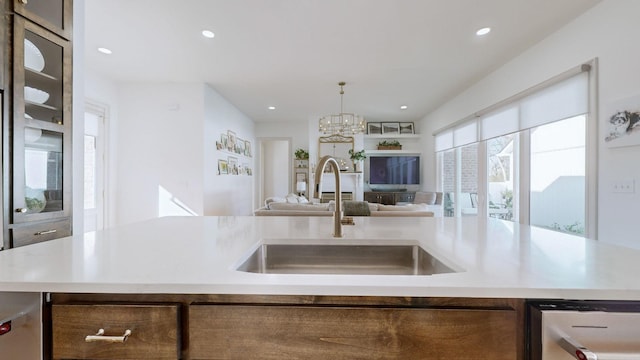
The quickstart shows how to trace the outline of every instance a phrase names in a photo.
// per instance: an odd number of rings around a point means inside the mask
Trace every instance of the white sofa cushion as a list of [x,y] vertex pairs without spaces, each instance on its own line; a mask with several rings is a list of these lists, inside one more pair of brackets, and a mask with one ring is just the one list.
[[396,205],[387,205],[379,204],[378,207],[378,211],[427,211],[429,210],[426,204],[418,204]]
[[270,210],[291,211],[328,211],[328,204],[313,204],[309,203],[305,204],[295,203],[271,203],[269,208]]
[[291,193],[285,197],[287,203],[309,203],[309,202],[305,197],[296,195],[297,194]]

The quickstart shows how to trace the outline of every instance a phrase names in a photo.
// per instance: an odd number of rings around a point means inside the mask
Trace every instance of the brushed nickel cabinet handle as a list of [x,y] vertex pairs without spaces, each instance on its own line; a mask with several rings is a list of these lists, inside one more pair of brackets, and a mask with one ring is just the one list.
[[89,335],[85,337],[85,342],[96,342],[119,343],[124,343],[127,339],[132,333],[131,329],[127,329],[122,336],[104,336],[104,329],[99,329],[95,335]]
[[26,208],[18,208],[17,207],[16,212],[21,213],[25,213],[29,210]]
[[36,236],[49,234],[57,232],[57,230],[55,229],[49,229],[51,230],[40,231],[35,233]]

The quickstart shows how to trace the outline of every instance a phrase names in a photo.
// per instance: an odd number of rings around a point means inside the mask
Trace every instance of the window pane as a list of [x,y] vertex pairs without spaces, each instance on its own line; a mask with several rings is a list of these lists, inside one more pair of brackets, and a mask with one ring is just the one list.
[[515,135],[511,134],[491,139],[487,141],[487,149],[488,203],[488,216],[508,220],[513,220],[514,209],[513,208],[514,184],[514,163]]
[[530,224],[566,232],[584,234],[585,224],[585,158],[586,116],[582,115],[573,118],[544,125],[531,130]]
[[450,217],[454,216],[454,212],[453,203],[455,187],[455,150],[448,150],[450,151],[439,152],[438,154],[439,164],[442,176],[441,180],[443,195],[443,215],[446,217]]
[[462,216],[477,216],[478,212],[478,144],[475,143],[470,145],[459,148],[460,154],[460,184],[459,189],[460,191],[457,197],[459,206],[459,210]]

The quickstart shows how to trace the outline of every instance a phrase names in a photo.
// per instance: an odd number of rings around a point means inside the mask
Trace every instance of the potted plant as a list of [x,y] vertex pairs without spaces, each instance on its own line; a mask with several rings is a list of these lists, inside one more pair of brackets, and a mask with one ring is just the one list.
[[378,150],[400,150],[402,149],[402,145],[396,140],[385,140],[380,142],[379,141],[378,146],[377,145]]
[[295,155],[295,159],[300,160],[305,160],[309,159],[309,152],[305,150],[300,148],[296,150],[294,154]]
[[365,151],[364,149],[356,152],[352,149],[349,149],[348,154],[349,152],[350,158],[353,162],[354,167],[354,171],[358,172],[358,166],[357,166],[360,162],[366,158]]

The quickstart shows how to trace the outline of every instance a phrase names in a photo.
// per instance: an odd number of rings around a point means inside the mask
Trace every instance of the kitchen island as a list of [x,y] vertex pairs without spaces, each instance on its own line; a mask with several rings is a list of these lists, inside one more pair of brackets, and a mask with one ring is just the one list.
[[[583,238],[494,219],[458,218],[355,218],[355,225],[343,227],[343,239],[332,238],[332,218],[322,217],[167,217],[0,252],[0,291],[52,293],[44,311],[52,324],[52,335],[45,334],[45,344],[53,338],[52,353],[61,358],[95,357],[92,349],[64,340],[84,322],[106,321],[100,313],[125,324],[134,313],[142,323],[150,321],[151,327],[169,330],[144,337],[154,350],[171,339],[159,358],[249,358],[260,352],[260,358],[329,358],[333,357],[364,358],[376,353],[378,358],[406,358],[429,349],[434,354],[457,354],[450,358],[480,358],[461,354],[493,347],[495,352],[484,354],[484,358],[524,359],[524,299],[640,300],[640,252]],[[261,243],[352,244],[358,245],[415,243],[456,272],[433,275],[258,274],[236,270]],[[126,349],[117,350],[115,357],[126,358],[121,351],[131,351],[138,332],[134,331]],[[161,326],[148,319],[163,319]],[[67,329],[56,324],[71,324]],[[446,346],[446,339],[456,339]]]

